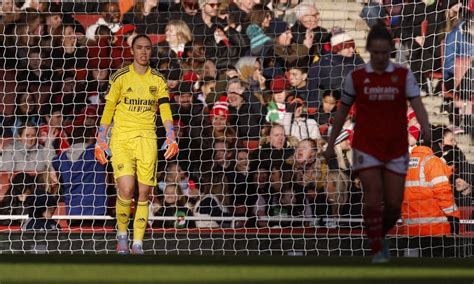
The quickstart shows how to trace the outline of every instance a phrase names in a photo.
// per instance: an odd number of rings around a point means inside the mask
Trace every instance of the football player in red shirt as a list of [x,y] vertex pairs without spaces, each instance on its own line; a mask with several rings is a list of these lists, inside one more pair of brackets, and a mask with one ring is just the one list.
[[344,84],[344,92],[341,98],[341,105],[337,112],[325,154],[327,161],[334,156],[334,143],[341,130],[351,106],[355,103],[356,113],[356,119],[353,142],[354,163],[353,170],[358,172],[364,192],[364,204],[363,215],[370,247],[372,251],[374,263],[388,262],[390,255],[388,243],[385,239],[385,235],[399,220],[408,163],[407,119],[406,121],[407,99],[411,104],[422,129],[423,139],[427,142],[431,140],[430,127],[426,111],[421,100],[419,86],[410,70],[391,62],[390,56],[394,49],[392,34],[383,25],[375,25],[369,32],[366,47],[370,54],[370,62],[348,74]]

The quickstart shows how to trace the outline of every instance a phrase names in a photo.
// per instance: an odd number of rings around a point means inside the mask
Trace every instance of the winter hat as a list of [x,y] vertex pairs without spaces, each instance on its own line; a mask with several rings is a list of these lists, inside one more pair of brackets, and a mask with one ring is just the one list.
[[221,96],[219,99],[214,105],[210,112],[211,121],[215,115],[220,115],[224,116],[227,121],[227,119],[229,114],[227,98],[226,96]]
[[270,91],[273,93],[279,93],[289,89],[290,87],[289,83],[285,76],[277,76],[272,80],[270,82]]
[[344,129],[339,135],[336,139],[334,144],[337,145],[344,141],[344,140],[349,139],[350,144],[352,141],[353,134],[353,130],[348,129]]
[[246,33],[250,40],[250,45],[251,49],[254,49],[260,46],[262,46],[266,43],[271,41],[271,38],[266,35],[261,27],[255,24],[250,24],[252,25],[249,25],[246,31]]
[[350,47],[355,48],[355,43],[352,37],[348,34],[344,32],[333,35],[331,38],[331,42],[332,52],[336,53],[346,48]]
[[270,23],[269,30],[270,37],[271,36],[275,38],[279,36],[289,30],[289,27],[287,22],[274,18]]

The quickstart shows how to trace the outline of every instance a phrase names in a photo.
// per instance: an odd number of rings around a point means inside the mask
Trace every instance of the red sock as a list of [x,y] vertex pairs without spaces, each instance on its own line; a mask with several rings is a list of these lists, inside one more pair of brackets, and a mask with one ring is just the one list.
[[368,238],[369,244],[373,254],[377,253],[382,249],[383,229],[383,209],[382,205],[377,207],[365,207],[363,210],[363,215],[366,228],[366,233]]

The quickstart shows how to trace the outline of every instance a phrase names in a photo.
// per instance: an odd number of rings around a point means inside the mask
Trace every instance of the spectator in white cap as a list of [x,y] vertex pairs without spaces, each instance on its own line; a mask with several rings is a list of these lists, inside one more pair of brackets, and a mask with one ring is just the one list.
[[311,66],[308,75],[308,89],[310,92],[314,90],[329,90],[342,91],[343,81],[348,73],[365,62],[363,60],[355,51],[355,43],[352,37],[348,33],[342,32],[334,34],[331,38],[331,53],[321,56],[321,58]]

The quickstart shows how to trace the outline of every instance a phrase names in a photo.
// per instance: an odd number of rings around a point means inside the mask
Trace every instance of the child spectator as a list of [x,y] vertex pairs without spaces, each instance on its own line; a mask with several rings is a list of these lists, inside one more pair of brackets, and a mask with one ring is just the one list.
[[288,81],[292,88],[292,94],[296,97],[298,97],[305,101],[308,107],[316,107],[318,104],[318,100],[319,98],[312,95],[308,92],[307,85],[308,71],[307,62],[299,62],[299,64],[288,67]]
[[178,229],[189,228],[195,227],[194,221],[190,221],[186,219],[189,216],[193,216],[192,210],[187,207],[187,200],[181,189],[179,185],[170,183],[165,186],[163,193],[161,197],[159,197],[159,203],[155,203],[153,207],[149,209],[154,211],[152,215],[156,216],[165,217],[175,216],[177,220],[154,221],[152,226],[160,228],[174,228]]
[[326,131],[331,123],[337,109],[337,102],[340,98],[340,92],[336,91],[326,90],[323,94],[322,99],[322,103],[320,106],[316,115],[316,120],[320,127],[324,127],[325,132],[321,131],[323,135],[327,134]]
[[181,193],[187,198],[195,198],[199,195],[195,188],[190,187],[190,183],[192,183],[187,174],[176,162],[168,162],[166,168],[164,172],[164,176],[162,180],[158,182],[158,188],[161,193],[163,193],[166,187],[171,184],[175,184],[179,186]]
[[291,112],[286,112],[284,118],[283,125],[285,129],[285,135],[294,137],[296,140],[300,141],[308,138],[313,139],[317,139],[321,138],[319,126],[312,116],[311,118],[308,114],[305,102],[298,98],[295,98],[290,104]]
[[[272,123],[283,124],[284,119],[287,112],[286,107],[286,103],[288,92],[285,88],[286,80],[282,77],[274,78],[270,84],[271,86],[271,100],[268,104],[267,109],[266,121]],[[290,112],[289,115],[293,115]]]

